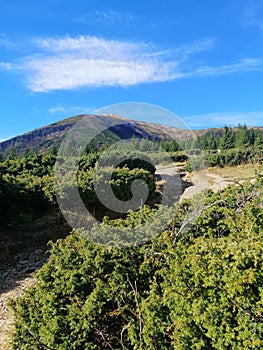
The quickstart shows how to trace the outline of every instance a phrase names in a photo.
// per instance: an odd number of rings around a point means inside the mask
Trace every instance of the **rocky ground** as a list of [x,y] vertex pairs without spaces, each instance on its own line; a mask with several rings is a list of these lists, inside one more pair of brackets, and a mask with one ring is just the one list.
[[27,288],[35,283],[35,279],[33,273],[37,270],[47,261],[48,257],[47,247],[46,246],[30,252],[25,252],[21,253],[16,256],[12,265],[2,265],[0,269],[0,350],[11,350],[11,339],[10,335],[13,329],[12,318],[12,311],[8,305],[8,300],[20,297],[24,294]]

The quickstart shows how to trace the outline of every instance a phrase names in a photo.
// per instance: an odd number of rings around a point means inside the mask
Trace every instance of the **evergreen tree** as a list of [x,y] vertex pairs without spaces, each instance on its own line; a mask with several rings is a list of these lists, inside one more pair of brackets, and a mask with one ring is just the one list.
[[225,126],[224,129],[222,137],[220,144],[220,147],[223,149],[230,149],[234,147],[235,145],[235,135],[234,133],[229,127]]
[[250,143],[250,137],[249,132],[246,126],[247,125],[243,125],[243,126],[239,124],[237,129],[236,134],[235,147],[247,147]]

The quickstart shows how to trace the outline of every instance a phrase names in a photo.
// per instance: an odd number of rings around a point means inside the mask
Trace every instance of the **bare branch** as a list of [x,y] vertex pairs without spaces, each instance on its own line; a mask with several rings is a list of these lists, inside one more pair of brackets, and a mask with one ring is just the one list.
[[223,200],[218,200],[202,208],[197,211],[195,211],[191,217],[186,219],[185,219],[180,228],[175,234],[175,235],[174,239],[173,244],[175,244],[178,238],[181,233],[185,228],[188,224],[189,224],[205,210],[210,208],[219,203],[221,203],[225,201]]
[[96,333],[100,335],[103,340],[111,350],[113,350],[113,349],[111,345],[107,340],[104,335],[103,332],[95,327],[92,327],[95,329]]
[[44,347],[45,349],[50,350],[56,350],[59,348],[52,348],[48,346],[39,340],[40,339],[36,336],[35,335],[30,329],[31,328],[26,327],[26,329],[29,333],[34,339],[36,341],[37,345],[40,345]]
[[139,331],[140,345],[140,349],[142,345],[142,330],[144,321],[143,320],[141,310],[140,311],[140,306],[138,300],[138,293],[136,280],[134,283],[134,287],[130,280],[128,274],[127,275],[127,280],[130,285],[132,289],[134,294],[135,300],[139,315],[138,314],[139,322]]
[[122,349],[126,349],[125,348],[123,341],[123,334],[125,330],[129,328],[129,325],[125,325],[122,329],[121,334],[120,345],[121,343]]

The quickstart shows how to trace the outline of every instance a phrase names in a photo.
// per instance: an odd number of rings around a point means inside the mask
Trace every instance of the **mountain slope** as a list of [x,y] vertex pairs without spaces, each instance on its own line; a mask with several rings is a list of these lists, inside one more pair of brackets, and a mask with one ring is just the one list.
[[[53,148],[58,148],[67,132],[78,122],[85,118],[89,118],[95,124],[105,125],[105,129],[108,129],[120,139],[127,139],[133,136],[140,138],[147,137],[156,140],[170,139],[168,131],[169,128],[156,124],[141,122],[115,115],[81,115],[69,118],[63,120],[15,137],[0,143],[0,153],[5,156],[13,149],[17,155],[21,155],[27,150],[33,151],[39,153],[43,153],[47,152]],[[174,129],[175,132],[178,129]],[[180,133],[178,130],[178,136]]]
[[[119,139],[128,139],[134,136],[138,138],[142,138],[147,137],[151,140],[169,140],[174,139],[180,141],[180,140],[204,135],[209,133],[216,137],[222,137],[225,128],[214,128],[199,130],[179,129],[163,125],[129,119],[122,116],[113,114],[97,115],[92,114],[88,115],[83,114],[65,119],[60,121],[34,130],[7,140],[0,143],[0,155],[7,156],[12,149],[16,155],[22,155],[27,150],[39,153],[48,153],[52,148],[57,149],[68,131],[77,123],[83,120],[87,120],[89,125],[96,128],[100,125],[100,130],[107,129],[108,131],[106,138],[109,137],[109,141]],[[256,129],[263,132],[263,127],[253,127]],[[235,132],[239,128],[230,128]],[[110,132],[113,137],[110,137]],[[248,130],[252,129],[250,126]]]

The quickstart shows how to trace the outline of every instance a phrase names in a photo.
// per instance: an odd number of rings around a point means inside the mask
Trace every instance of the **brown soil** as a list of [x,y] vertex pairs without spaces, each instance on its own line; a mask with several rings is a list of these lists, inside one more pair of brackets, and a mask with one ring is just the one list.
[[12,350],[11,341],[11,334],[13,330],[13,313],[8,304],[8,300],[18,298],[22,296],[27,288],[35,283],[35,279],[32,274],[17,282],[14,278],[14,281],[10,281],[10,287],[11,289],[13,284],[13,288],[7,292],[0,294],[0,342],[2,350]]

